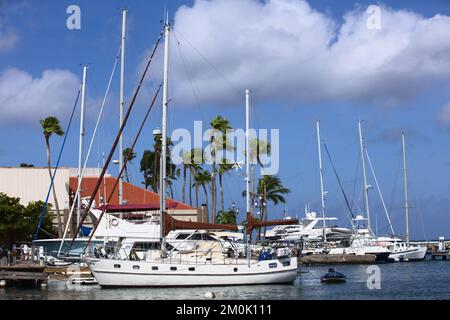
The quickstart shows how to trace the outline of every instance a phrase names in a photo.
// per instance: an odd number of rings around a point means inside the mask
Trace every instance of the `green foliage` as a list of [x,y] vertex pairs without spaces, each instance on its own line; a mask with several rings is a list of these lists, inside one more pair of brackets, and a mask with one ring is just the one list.
[[216,223],[220,224],[224,224],[237,225],[237,212],[236,212],[233,210],[230,209],[226,211],[219,211],[216,217]]
[[58,118],[53,116],[50,116],[46,118],[39,121],[42,127],[44,136],[47,139],[53,134],[60,136],[64,135],[64,131],[61,127]]
[[[3,193],[0,193],[0,242],[4,243],[9,246],[16,242],[32,242],[34,235],[44,204],[43,201],[31,202],[26,206],[21,205],[20,198],[10,197]],[[48,233],[54,233],[51,219],[49,212],[51,204],[48,204],[47,209],[42,222],[41,229],[46,231]],[[41,231],[38,234],[38,238],[48,238],[47,234]]]
[[[158,192],[159,187],[160,165],[161,152],[162,150],[161,136],[156,136],[154,139],[154,150],[145,150],[141,159],[140,164],[140,170],[143,174],[144,178],[143,185],[144,183],[146,189],[150,186],[154,192]],[[181,173],[180,169],[172,163],[170,155],[170,148],[173,144],[171,140],[167,137],[167,153],[166,162],[167,184],[170,189],[173,184],[173,181],[178,179]]]
[[134,159],[136,158],[136,152],[131,152],[131,148],[125,148],[123,151],[123,158],[126,159],[130,153],[130,155],[128,161],[129,162],[130,162]]
[[35,166],[32,164],[24,163],[20,163],[19,167],[22,168],[30,168]]

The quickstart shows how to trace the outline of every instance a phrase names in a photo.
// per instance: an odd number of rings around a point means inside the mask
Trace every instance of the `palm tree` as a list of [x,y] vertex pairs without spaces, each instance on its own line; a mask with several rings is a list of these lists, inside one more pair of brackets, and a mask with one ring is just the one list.
[[[263,140],[257,138],[249,140],[249,150],[250,148],[249,156],[249,160],[251,164],[251,191],[254,196],[255,192],[255,164],[256,161],[262,168],[263,166],[261,159],[261,156],[270,154],[271,147],[269,143]],[[255,200],[252,195],[252,204],[251,208],[254,206]]]
[[[136,154],[133,150],[133,152],[131,152],[131,148],[127,148],[123,150],[123,158],[126,159],[129,157],[126,163],[125,164],[125,169],[124,167],[126,179],[129,184],[129,177],[127,168],[127,164],[131,162],[132,160],[136,158]],[[121,168],[120,169],[121,171]]]
[[[55,116],[50,116],[46,118],[39,121],[42,127],[47,149],[47,157],[48,171],[51,180],[52,178],[51,166],[50,153],[50,137],[54,134],[59,136],[63,136],[64,132],[60,125],[59,120]],[[55,202],[55,206],[57,214],[58,232],[58,236],[62,238],[63,230],[62,224],[58,202],[55,189],[55,185],[53,182],[52,187],[53,197]]]
[[198,187],[202,187],[205,195],[206,206],[209,207],[208,203],[209,203],[208,199],[208,195],[206,186],[211,183],[211,174],[209,171],[200,169],[196,174],[194,178],[194,186]]
[[[189,170],[189,182],[188,186],[189,196],[189,203],[192,207],[192,196],[193,178],[196,174],[197,171],[201,168],[200,166],[204,163],[203,150],[200,148],[194,148],[190,151],[183,153],[183,184],[182,195],[183,203],[185,203],[185,198],[186,178],[188,168]],[[198,187],[196,187],[196,204],[198,208]]]
[[[144,178],[143,184],[145,185],[145,188],[151,187],[154,192],[158,193],[159,187],[160,167],[161,151],[162,145],[161,140],[161,136],[155,136],[154,141],[154,151],[149,150],[145,150],[141,159],[140,164],[140,171],[143,172]],[[172,186],[172,182],[177,179],[180,175],[180,170],[172,163],[169,149],[173,144],[169,137],[167,140],[167,154],[166,163],[167,181],[167,185],[170,189]]]
[[221,212],[225,212],[224,208],[224,204],[223,185],[223,175],[233,168],[233,165],[231,164],[226,163],[225,159],[224,161],[223,159],[222,161],[219,165],[218,176],[219,174],[219,190],[221,199],[220,203],[221,207]]
[[228,211],[219,211],[216,218],[216,223],[221,224],[229,224],[236,225],[237,223],[237,212],[233,210],[229,209]]
[[227,142],[225,137],[227,129],[232,129],[230,123],[227,119],[222,117],[219,115],[212,120],[210,124],[211,128],[217,131],[221,135],[212,134],[210,139],[211,147],[212,145],[211,152],[212,164],[211,185],[212,207],[211,209],[212,213],[212,223],[216,222],[215,221],[216,211],[216,197],[217,199],[216,190],[216,179],[215,179],[217,171],[216,164],[216,160],[217,151],[226,147]]
[[[279,177],[270,175],[266,175],[259,179],[258,184],[258,195],[261,199],[261,217],[262,221],[266,221],[268,216],[267,209],[267,202],[270,201],[275,205],[286,202],[284,195],[290,193],[290,189],[283,186]],[[266,226],[264,229],[264,239],[266,232]],[[260,238],[260,230],[257,237]]]

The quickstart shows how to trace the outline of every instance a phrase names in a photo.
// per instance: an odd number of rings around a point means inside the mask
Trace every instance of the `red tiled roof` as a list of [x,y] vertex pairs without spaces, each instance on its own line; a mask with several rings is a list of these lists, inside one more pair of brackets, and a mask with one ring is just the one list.
[[[127,205],[137,205],[141,206],[158,204],[159,209],[159,195],[153,192],[126,182],[123,182],[123,200],[126,201]],[[96,196],[96,205],[100,204],[100,196],[106,200],[114,186],[116,179],[115,177],[105,177],[102,182]],[[81,197],[90,197],[97,182],[98,178],[96,177],[84,177],[81,186]],[[191,210],[195,208],[172,199],[167,199],[168,207],[178,210]],[[78,182],[78,177],[70,177],[69,182],[69,189],[71,194],[76,193]],[[119,205],[118,188],[117,187],[111,199],[110,205]]]

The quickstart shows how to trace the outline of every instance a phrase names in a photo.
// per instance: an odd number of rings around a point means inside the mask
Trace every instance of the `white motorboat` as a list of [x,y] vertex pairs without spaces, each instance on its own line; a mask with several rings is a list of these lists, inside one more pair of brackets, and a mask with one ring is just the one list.
[[[320,224],[324,219],[328,221],[335,221],[338,219],[333,217],[320,218],[316,217],[316,212],[305,212],[306,217],[301,220],[302,224],[284,225],[276,226],[266,232],[266,239],[272,241],[280,241],[297,242],[303,240],[306,242],[314,242],[323,241],[323,235],[324,231],[322,226]],[[348,240],[352,234],[352,230],[347,228],[342,228],[334,226],[325,227],[327,241],[331,242],[336,241]],[[291,219],[289,216],[287,219]]]
[[427,252],[427,248],[426,247],[408,243],[399,238],[379,237],[378,236],[377,240],[381,245],[386,247],[393,252],[388,256],[389,261],[397,262],[418,261],[424,260]]

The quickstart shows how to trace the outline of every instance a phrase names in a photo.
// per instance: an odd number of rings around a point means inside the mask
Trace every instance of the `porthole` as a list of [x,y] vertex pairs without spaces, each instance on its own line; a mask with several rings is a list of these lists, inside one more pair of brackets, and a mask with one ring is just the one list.
[[191,271],[195,271],[195,267],[189,267],[189,269],[187,270]]
[[282,263],[284,267],[289,266],[290,266],[290,261],[285,261]]
[[121,268],[121,265],[119,264],[114,264],[114,268]]
[[158,270],[158,267],[156,266],[152,266],[152,270],[155,270],[153,271]]
[[238,271],[238,268],[234,268],[233,271],[236,272]]
[[136,265],[134,265],[133,268],[135,270],[139,270],[140,268],[140,266]]
[[171,267],[170,268],[171,271],[176,271],[177,269],[178,268],[173,266]]
[[269,268],[276,268],[277,267],[277,263],[270,263],[269,266]]

